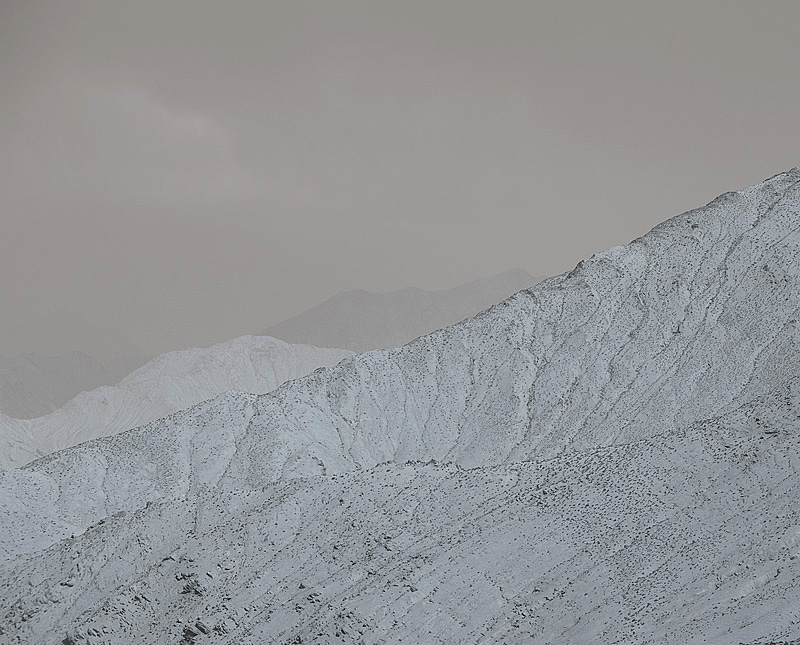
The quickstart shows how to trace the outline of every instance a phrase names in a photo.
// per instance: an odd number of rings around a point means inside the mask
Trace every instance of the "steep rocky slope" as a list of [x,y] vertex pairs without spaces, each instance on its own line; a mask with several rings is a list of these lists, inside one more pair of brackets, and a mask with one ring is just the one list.
[[633,243],[596,255],[569,273],[546,281],[473,318],[399,348],[360,355],[260,396],[231,393],[127,433],[68,449],[0,476],[0,547],[0,623],[9,642],[58,642],[66,638],[91,642],[159,642],[162,637],[189,642],[554,642],[760,642],[799,639],[797,594],[798,518],[798,311],[800,299],[800,168],[667,221]]
[[352,353],[348,351],[287,344],[272,338],[245,336],[207,348],[195,348],[167,353],[154,359],[113,386],[102,387],[80,394],[51,414],[31,420],[21,420],[0,416],[0,468],[19,466],[45,454],[95,438],[117,434],[233,389],[259,393],[271,391],[283,382],[303,376],[320,366],[331,366]]
[[541,280],[520,269],[514,269],[492,277],[472,282],[445,291],[429,291],[417,288],[408,288],[386,293],[374,293],[358,290],[341,293],[313,308],[265,330],[260,333],[294,343],[305,343],[321,347],[342,347],[359,353],[375,349],[400,347],[414,339],[472,316],[492,305]]
[[[0,596],[7,598],[2,619],[9,642],[56,642],[68,636],[79,642],[294,643],[690,643],[793,642],[800,637],[796,600],[800,583],[800,478],[799,384],[796,378],[789,386],[720,417],[665,436],[609,447],[568,453],[549,461],[463,470],[454,465],[423,464],[389,465],[327,477],[300,478],[256,490],[217,492],[205,487],[195,495],[155,502],[131,513],[115,513],[77,536],[8,566],[0,580]],[[771,427],[761,427],[753,418],[771,418]]]

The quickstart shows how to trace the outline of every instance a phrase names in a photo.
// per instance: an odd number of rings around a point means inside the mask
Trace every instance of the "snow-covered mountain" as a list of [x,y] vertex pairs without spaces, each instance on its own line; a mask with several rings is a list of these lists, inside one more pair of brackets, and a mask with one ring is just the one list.
[[544,281],[475,317],[399,348],[358,355],[261,396],[232,392],[132,431],[67,449],[0,477],[0,624],[7,642],[159,643],[396,643],[760,643],[800,640],[797,594],[800,577],[800,333],[800,167],[749,189],[724,195],[704,208],[675,217],[632,243],[594,256],[569,273]]
[[375,349],[399,347],[416,338],[456,323],[479,312],[540,281],[541,277],[534,277],[520,269],[514,269],[493,277],[479,280],[444,291],[429,291],[417,288],[407,288],[387,293],[374,293],[358,290],[341,293],[313,308],[265,330],[260,333],[294,343],[305,343],[320,347],[341,347],[360,353]]
[[79,351],[53,357],[29,353],[10,358],[0,357],[0,411],[11,417],[23,419],[31,419],[53,412],[79,393],[105,385],[112,385],[145,363],[150,358],[120,358],[105,364]]
[[231,390],[264,393],[289,380],[304,376],[318,367],[333,365],[353,353],[346,350],[320,348],[289,344],[267,337],[244,336],[209,348],[195,348],[168,353],[155,358],[113,386],[105,386],[80,394],[51,414],[31,420],[22,420],[0,415],[0,469],[19,466],[45,454],[89,440],[122,432]]

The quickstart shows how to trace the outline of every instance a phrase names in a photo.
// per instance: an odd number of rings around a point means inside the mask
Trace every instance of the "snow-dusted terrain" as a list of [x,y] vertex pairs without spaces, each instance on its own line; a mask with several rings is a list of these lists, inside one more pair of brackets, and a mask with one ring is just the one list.
[[0,468],[20,466],[42,455],[89,440],[122,432],[231,390],[261,393],[269,392],[286,381],[304,376],[318,367],[334,365],[345,357],[352,355],[350,351],[288,344],[268,337],[258,336],[244,336],[209,348],[193,348],[164,354],[149,362],[113,386],[105,386],[80,394],[51,414],[31,420],[16,419],[0,414]]
[[0,476],[0,637],[11,643],[397,643],[763,643],[800,641],[800,380],[800,167],[673,219],[628,245],[598,254],[564,275],[544,281],[471,319],[397,349],[359,355],[261,396],[232,392],[129,432],[70,448]]
[[53,357],[29,353],[10,358],[0,357],[0,412],[12,417],[23,419],[31,419],[53,412],[79,393],[105,385],[113,385],[146,362],[147,358],[119,358],[105,365],[81,352],[74,352]]
[[472,316],[492,305],[541,280],[520,269],[514,269],[492,277],[475,281],[445,291],[429,291],[417,288],[407,288],[387,293],[374,293],[358,290],[341,293],[313,308],[265,330],[260,333],[294,343],[305,343],[320,347],[342,347],[359,353],[375,349],[399,347],[419,337]]

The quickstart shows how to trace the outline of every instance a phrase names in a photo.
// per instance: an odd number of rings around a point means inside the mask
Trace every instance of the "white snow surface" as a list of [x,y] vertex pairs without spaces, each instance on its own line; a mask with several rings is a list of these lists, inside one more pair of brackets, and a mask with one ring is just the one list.
[[30,420],[16,419],[0,414],[0,468],[18,467],[46,454],[89,440],[120,433],[196,404],[230,390],[240,390],[255,393],[269,392],[284,382],[304,376],[320,367],[334,365],[344,358],[353,355],[350,351],[288,344],[272,338],[260,336],[244,336],[206,348],[193,348],[164,354],[148,362],[113,386],[104,386],[78,395],[49,415]]
[[569,273],[544,281],[475,317],[396,349],[358,355],[260,396],[231,392],[132,431],[73,447],[0,475],[0,635],[7,643],[737,643],[800,642],[800,351],[800,167],[665,222],[638,240],[594,256]]

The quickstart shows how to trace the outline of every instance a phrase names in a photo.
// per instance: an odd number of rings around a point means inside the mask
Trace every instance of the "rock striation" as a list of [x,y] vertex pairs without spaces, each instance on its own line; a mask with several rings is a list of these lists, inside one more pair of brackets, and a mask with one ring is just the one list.
[[800,167],[667,221],[630,244],[595,255],[569,273],[546,280],[474,317],[398,348],[364,353],[260,395],[232,392],[131,431],[67,449],[0,476],[0,634],[7,642],[192,643],[688,643],[759,643],[800,640],[796,586],[800,580],[800,369]]

